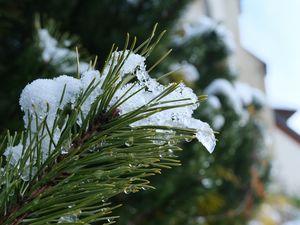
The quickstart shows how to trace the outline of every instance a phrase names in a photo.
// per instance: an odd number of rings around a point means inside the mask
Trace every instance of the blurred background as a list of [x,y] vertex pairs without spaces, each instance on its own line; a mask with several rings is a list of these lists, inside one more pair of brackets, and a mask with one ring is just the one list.
[[175,71],[161,82],[174,82],[183,81],[199,95],[208,95],[208,99],[201,104],[195,116],[211,124],[217,134],[218,142],[215,152],[211,154],[205,152],[200,144],[189,141],[182,147],[186,150],[177,156],[182,162],[182,166],[171,170],[165,170],[162,175],[152,179],[152,184],[158,189],[145,191],[136,194],[120,196],[111,200],[125,204],[115,214],[121,216],[117,224],[136,225],[140,224],[185,225],[209,224],[224,225],[291,225],[300,224],[300,139],[300,91],[299,42],[300,31],[298,27],[300,2],[296,0],[121,0],[73,0],[67,1],[43,0],[0,0],[0,132],[23,129],[21,112],[18,103],[20,92],[27,83],[38,78],[50,78],[63,74],[76,75],[77,69],[75,46],[79,47],[80,63],[80,71],[87,70],[89,61],[98,56],[98,69],[102,66],[112,44],[123,47],[127,31],[141,43],[150,36],[152,28],[158,23],[158,32],[166,29],[167,33],[147,61],[149,68],[171,48],[172,54],[161,63],[151,75],[157,77],[171,71]]

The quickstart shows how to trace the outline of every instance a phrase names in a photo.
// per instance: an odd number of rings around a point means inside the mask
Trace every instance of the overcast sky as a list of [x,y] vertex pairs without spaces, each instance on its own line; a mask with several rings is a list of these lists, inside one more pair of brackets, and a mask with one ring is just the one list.
[[261,59],[267,64],[267,70],[266,82],[267,94],[271,104],[276,107],[300,109],[300,0],[241,0],[242,6],[242,11],[240,19],[240,24],[242,44],[245,47]]

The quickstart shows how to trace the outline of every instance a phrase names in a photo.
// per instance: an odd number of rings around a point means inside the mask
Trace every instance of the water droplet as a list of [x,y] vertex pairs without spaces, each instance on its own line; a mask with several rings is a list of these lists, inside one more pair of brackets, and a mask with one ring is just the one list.
[[162,158],[165,156],[163,154],[159,154],[159,157]]
[[126,146],[129,147],[133,145],[134,139],[133,137],[129,137],[127,141],[125,143]]
[[60,218],[58,222],[59,223],[70,222],[74,222],[78,221],[78,217],[75,215],[69,215],[61,217]]
[[125,188],[124,191],[125,194],[129,194],[130,192],[131,191],[127,188]]
[[147,190],[147,188],[143,187],[142,186],[142,190]]
[[64,154],[68,154],[68,150],[64,149],[62,149],[61,154],[66,155]]
[[185,139],[186,142],[190,142],[194,139],[192,138],[185,138]]
[[170,146],[174,146],[176,143],[176,141],[172,139],[168,141],[168,145]]
[[25,181],[29,181],[29,174],[22,174],[21,177],[21,179]]

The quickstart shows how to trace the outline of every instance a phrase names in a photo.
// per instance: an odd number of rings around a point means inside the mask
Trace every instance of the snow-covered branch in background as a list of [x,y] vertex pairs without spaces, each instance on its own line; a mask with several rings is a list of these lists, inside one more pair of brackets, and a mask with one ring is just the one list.
[[217,34],[222,40],[225,44],[227,48],[227,49],[230,53],[235,52],[236,48],[236,47],[233,35],[224,25],[219,22],[216,21],[211,18],[204,16],[200,16],[196,21],[183,23],[176,29],[180,32],[177,32],[181,35],[176,35],[174,38],[174,43],[179,45],[195,37],[200,36],[208,32],[216,32]]
[[[60,46],[58,41],[53,37],[52,37],[47,29],[38,29],[37,34],[38,34],[39,44],[40,49],[41,47],[42,53],[42,58],[44,62],[49,63],[57,67],[61,71],[65,72],[66,73],[73,73],[77,71],[77,67],[76,62],[77,56],[76,52],[69,49],[66,47],[69,47],[70,41],[66,40],[62,43],[66,46],[62,47]],[[89,69],[89,64],[84,62],[80,62],[79,67],[79,69],[81,73]]]
[[[239,81],[232,83],[227,80],[223,79],[216,79],[203,91],[209,95],[208,100],[208,104],[210,104],[212,109],[221,109],[220,101],[218,101],[218,98],[223,97],[226,103],[233,109],[236,114],[240,116],[242,124],[246,123],[249,118],[249,114],[248,107],[251,105],[255,105],[261,107],[266,104],[266,100],[264,95],[262,91],[247,84]],[[215,119],[217,126],[213,126],[215,130],[219,130],[222,126],[222,122],[221,115],[217,115]]]
[[185,82],[190,83],[197,82],[195,81],[199,80],[200,75],[196,67],[192,64],[185,61],[184,62],[171,64],[170,66],[170,70],[172,71],[176,71],[177,74],[183,75],[184,79]]

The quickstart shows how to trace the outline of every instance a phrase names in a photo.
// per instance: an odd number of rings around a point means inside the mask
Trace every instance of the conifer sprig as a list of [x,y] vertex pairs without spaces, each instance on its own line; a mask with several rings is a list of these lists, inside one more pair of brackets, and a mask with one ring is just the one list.
[[[23,132],[14,134],[8,133],[1,142],[0,153],[4,153],[8,149],[15,152],[18,146],[21,147],[19,160],[15,160],[12,154],[7,154],[0,157],[1,168],[0,181],[0,223],[4,225],[31,224],[50,224],[54,223],[67,224],[88,224],[98,221],[103,221],[107,224],[112,224],[117,217],[111,215],[112,210],[117,207],[109,203],[109,199],[121,193],[127,194],[147,189],[153,188],[148,182],[147,177],[160,173],[162,168],[170,168],[181,164],[173,153],[181,149],[175,144],[188,139],[196,138],[194,129],[155,125],[135,126],[130,125],[164,110],[190,105],[183,100],[161,101],[164,97],[169,95],[177,88],[179,84],[172,84],[145,105],[122,115],[119,112],[119,106],[137,94],[140,90],[130,93],[130,88],[111,106],[112,100],[116,92],[123,86],[129,83],[135,86],[134,76],[129,75],[120,81],[120,71],[131,53],[141,49],[142,53],[148,55],[157,43],[156,39],[152,45],[155,29],[152,36],[140,46],[135,49],[135,38],[128,51],[124,51],[129,47],[129,34],[126,40],[124,50],[116,59],[112,54],[118,49],[113,47],[103,68],[107,68],[110,62],[109,69],[101,87],[103,91],[93,102],[87,115],[83,115],[81,108],[87,99],[100,84],[95,78],[90,84],[78,97],[73,105],[68,104],[62,109],[57,110],[53,124],[49,124],[47,115],[41,119],[37,113],[33,114],[28,113],[28,125]],[[61,132],[59,139],[55,140],[55,133],[58,128]],[[46,141],[49,151],[45,154],[42,148]],[[66,85],[63,90],[60,102],[63,100],[66,90]],[[176,106],[169,104],[178,101]],[[52,105],[48,105],[48,113]],[[168,132],[173,134],[168,136]]]

